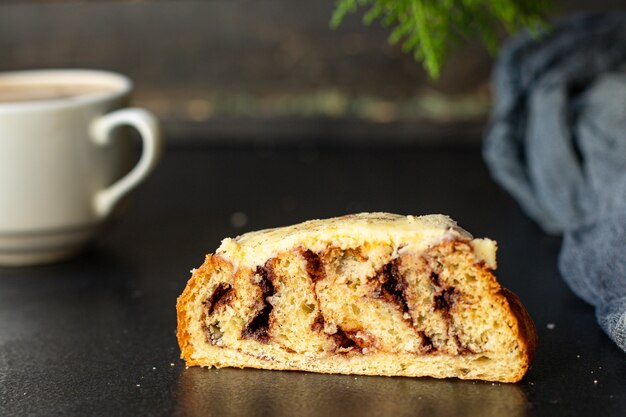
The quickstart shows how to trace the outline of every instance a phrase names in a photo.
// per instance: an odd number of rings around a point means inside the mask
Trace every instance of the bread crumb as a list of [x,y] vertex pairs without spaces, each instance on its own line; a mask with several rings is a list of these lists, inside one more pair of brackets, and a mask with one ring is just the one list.
[[140,384],[136,384],[136,387],[140,387]]
[[596,384],[599,382],[596,380],[594,380],[593,383]]
[[232,226],[236,228],[240,228],[246,225],[248,221],[248,217],[245,213],[241,212],[236,212],[230,215],[230,222]]
[[171,365],[172,367],[176,365],[174,363],[170,363],[170,367]]
[[555,328],[555,324],[553,323],[548,323],[546,327],[547,327],[548,330],[553,330]]

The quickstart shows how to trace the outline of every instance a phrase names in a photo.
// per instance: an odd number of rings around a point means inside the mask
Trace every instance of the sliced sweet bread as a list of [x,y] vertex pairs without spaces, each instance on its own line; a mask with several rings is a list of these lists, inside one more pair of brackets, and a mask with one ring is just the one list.
[[402,216],[385,213],[362,213],[325,220],[314,220],[293,226],[248,233],[234,239],[225,239],[214,255],[208,255],[202,266],[195,270],[177,304],[179,341],[182,357],[189,366],[244,367],[366,375],[453,377],[515,383],[521,379],[529,367],[534,353],[536,338],[532,321],[517,297],[499,285],[494,277],[496,242],[486,239],[475,239],[445,215]]

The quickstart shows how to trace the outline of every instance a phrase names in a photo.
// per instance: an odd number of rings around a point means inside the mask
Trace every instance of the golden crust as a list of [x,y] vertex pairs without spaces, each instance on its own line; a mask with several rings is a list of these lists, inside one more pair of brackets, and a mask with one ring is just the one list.
[[533,362],[537,344],[537,336],[534,322],[516,294],[505,288],[501,288],[499,294],[505,298],[510,313],[514,318],[518,328],[514,329],[516,334],[516,338],[521,347],[521,350],[525,353],[525,358],[524,362],[520,368],[518,374],[512,377],[510,382],[517,382],[521,380]]
[[197,364],[192,358],[195,349],[191,343],[191,337],[188,330],[190,320],[192,320],[190,307],[198,296],[198,292],[208,281],[211,275],[217,268],[232,269],[232,265],[220,256],[210,254],[205,256],[205,261],[198,269],[194,270],[182,294],[178,297],[176,306],[177,314],[177,337],[181,352],[181,359],[185,360],[188,367]]

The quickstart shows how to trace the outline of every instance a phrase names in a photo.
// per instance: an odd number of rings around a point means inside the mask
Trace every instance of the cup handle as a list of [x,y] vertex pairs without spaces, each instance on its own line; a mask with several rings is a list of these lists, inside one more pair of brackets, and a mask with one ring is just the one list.
[[118,201],[147,177],[157,164],[161,154],[163,142],[159,124],[155,116],[146,110],[138,108],[126,108],[111,112],[96,119],[90,126],[91,140],[99,146],[107,146],[111,141],[112,137],[111,132],[117,127],[126,125],[135,128],[140,134],[142,141],[142,153],[138,162],[129,173],[110,186],[97,192],[93,200],[94,207],[98,216],[102,218],[107,217]]

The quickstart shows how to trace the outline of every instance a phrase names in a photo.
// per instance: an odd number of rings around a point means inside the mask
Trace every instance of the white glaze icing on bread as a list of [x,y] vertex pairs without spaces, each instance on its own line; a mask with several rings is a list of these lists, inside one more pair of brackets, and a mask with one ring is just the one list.
[[531,364],[536,342],[532,321],[515,295],[499,286],[494,277],[496,244],[490,239],[475,239],[448,217],[440,215],[415,217],[381,213],[363,213],[325,220],[314,220],[291,226],[248,233],[233,239],[225,239],[214,255],[208,255],[200,268],[195,270],[178,302],[178,337],[182,357],[188,365],[248,367],[353,374],[452,377],[508,382],[519,381]]

